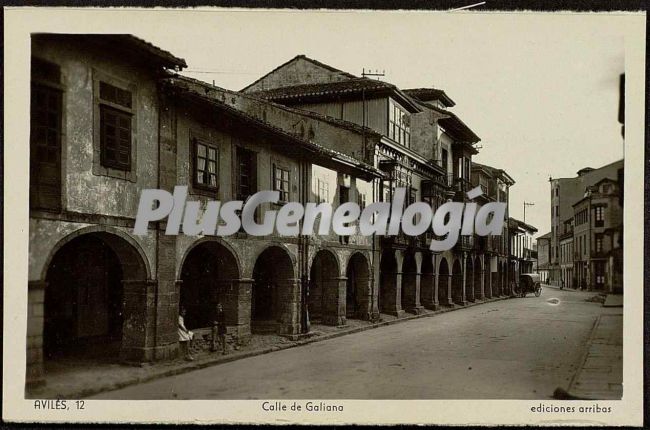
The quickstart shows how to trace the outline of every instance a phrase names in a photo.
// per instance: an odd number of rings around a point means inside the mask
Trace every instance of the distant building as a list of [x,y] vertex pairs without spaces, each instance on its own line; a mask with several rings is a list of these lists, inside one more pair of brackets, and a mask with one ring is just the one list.
[[576,284],[574,273],[574,239],[573,235],[574,231],[573,227],[574,223],[573,216],[563,222],[563,229],[559,238],[559,253],[560,275],[560,284],[564,283],[563,285],[568,288],[575,288]]
[[554,285],[560,285],[561,273],[559,248],[560,242],[560,237],[563,233],[563,222],[568,218],[573,217],[573,204],[584,197],[585,189],[590,186],[605,178],[617,180],[619,174],[619,170],[622,170],[624,163],[622,159],[596,169],[588,167],[582,169],[577,172],[577,176],[572,178],[550,178],[551,192],[551,229],[550,252],[550,264],[549,273],[550,283]]
[[551,233],[549,232],[541,236],[536,239],[537,245],[537,254],[538,258],[537,263],[537,273],[539,273],[540,277],[542,283],[547,283],[549,278],[550,258],[550,241]]
[[509,226],[510,240],[510,274],[512,274],[512,278],[516,283],[520,274],[528,273],[532,273],[536,264],[537,254],[533,246],[534,242],[533,235],[539,230],[532,226],[514,218],[510,217],[508,222]]
[[609,292],[622,292],[622,271],[617,269],[615,263],[615,251],[621,247],[622,234],[622,208],[619,203],[619,186],[617,181],[606,178],[586,188],[584,197],[573,205],[574,213],[574,224],[573,237],[575,253],[574,265],[575,269],[575,277],[579,287]]

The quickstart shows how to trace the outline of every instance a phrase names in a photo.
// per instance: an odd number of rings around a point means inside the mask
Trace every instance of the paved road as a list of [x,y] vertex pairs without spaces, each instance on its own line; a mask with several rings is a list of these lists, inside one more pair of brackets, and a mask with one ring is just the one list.
[[611,312],[599,304],[584,301],[594,293],[568,291],[546,288],[540,298],[513,299],[485,304],[426,318],[414,320],[286,350],[249,358],[100,394],[94,398],[127,399],[335,399],[549,399],[557,386],[566,387],[585,349],[585,343],[598,314]]

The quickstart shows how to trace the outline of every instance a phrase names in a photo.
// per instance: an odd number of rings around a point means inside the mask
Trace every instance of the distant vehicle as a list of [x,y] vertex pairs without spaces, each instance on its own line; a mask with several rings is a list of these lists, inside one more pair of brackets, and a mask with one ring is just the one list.
[[518,291],[515,291],[519,297],[525,297],[529,293],[534,293],[537,298],[541,295],[542,289],[540,279],[540,275],[536,273],[529,273],[527,274],[520,274],[519,279]]

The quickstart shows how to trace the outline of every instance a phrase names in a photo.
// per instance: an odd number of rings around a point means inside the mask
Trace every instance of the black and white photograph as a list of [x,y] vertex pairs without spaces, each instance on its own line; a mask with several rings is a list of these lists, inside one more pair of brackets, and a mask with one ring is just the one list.
[[[642,254],[630,252],[642,230],[639,195],[643,167],[643,71],[645,14],[482,13],[480,7],[444,13],[409,11],[150,9],[5,11],[7,24],[33,14],[14,53],[5,41],[5,56],[20,58],[23,86],[21,140],[5,141],[5,148],[20,147],[23,182],[5,174],[5,191],[22,195],[21,229],[22,244],[15,257],[24,276],[5,284],[5,334],[11,329],[19,367],[12,387],[29,413],[59,421],[99,421],[91,410],[108,404],[115,411],[146,403],[147,421],[189,422],[192,401],[242,401],[240,414],[227,419],[210,406],[201,416],[205,422],[301,423],[303,414],[315,423],[640,423],[640,415],[622,414],[639,403],[642,341]],[[445,416],[443,402],[408,417],[408,406],[386,403],[387,421],[354,401],[485,401],[482,408],[494,410],[495,400],[520,400],[512,418]],[[7,328],[7,289],[21,290],[15,316],[21,326]],[[640,57],[630,51],[632,36],[638,36]],[[638,100],[629,100],[629,85],[636,85]],[[127,412],[114,420],[139,421]]]

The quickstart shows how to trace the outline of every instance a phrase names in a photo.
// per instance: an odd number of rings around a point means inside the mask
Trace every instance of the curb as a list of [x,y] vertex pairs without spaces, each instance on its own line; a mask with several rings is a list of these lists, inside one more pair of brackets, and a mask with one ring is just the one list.
[[[384,321],[340,331],[289,342],[283,344],[225,356],[208,358],[199,362],[190,363],[170,369],[165,369],[148,375],[94,388],[83,389],[77,392],[61,395],[56,398],[61,399],[79,399],[105,392],[112,391],[162,378],[181,374],[242,359],[322,341],[377,328],[417,319],[436,316],[442,314],[488,303],[510,299],[510,296],[485,299],[480,301],[470,302],[463,306],[456,306],[448,308],[444,308],[418,315],[412,315],[388,321]],[[36,392],[26,393],[25,398],[39,398]]]
[[593,324],[587,340],[585,350],[578,361],[578,365],[575,372],[567,385],[567,389],[560,387],[556,388],[553,394],[553,398],[560,400],[596,400],[582,396],[578,396],[572,393],[573,388],[577,378],[581,371],[587,359],[591,345],[593,341],[596,330],[601,320],[602,315],[598,315]]

